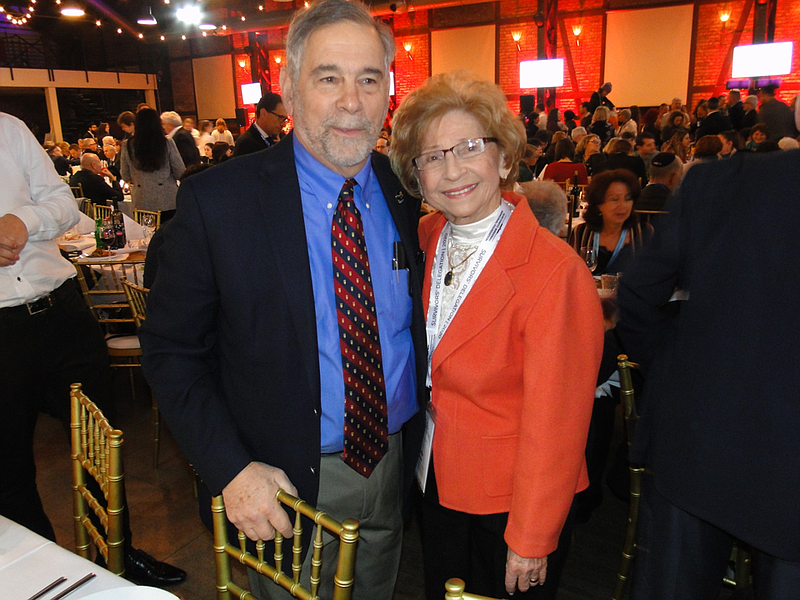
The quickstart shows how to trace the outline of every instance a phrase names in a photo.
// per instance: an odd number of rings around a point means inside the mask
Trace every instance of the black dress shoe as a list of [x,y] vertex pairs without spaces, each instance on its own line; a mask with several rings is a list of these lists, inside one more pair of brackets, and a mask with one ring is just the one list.
[[158,587],[180,584],[186,579],[186,572],[181,569],[157,560],[142,550],[131,548],[125,555],[125,578],[137,584]]

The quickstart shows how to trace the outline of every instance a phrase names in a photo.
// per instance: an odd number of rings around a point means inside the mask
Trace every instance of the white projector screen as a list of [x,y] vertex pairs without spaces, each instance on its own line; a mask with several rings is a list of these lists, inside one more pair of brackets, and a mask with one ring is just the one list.
[[232,62],[230,54],[219,56],[193,59],[193,72],[198,119],[215,120],[219,118],[230,119],[236,119],[236,97]]
[[491,82],[495,83],[495,25],[431,31],[431,75],[462,69],[468,70]]
[[685,104],[687,97],[692,29],[693,6],[688,5],[638,10],[615,11],[607,13],[607,33],[605,51],[604,80],[613,83],[613,90],[609,97],[615,105],[624,106],[657,106],[664,102],[668,103],[675,97],[680,97]]

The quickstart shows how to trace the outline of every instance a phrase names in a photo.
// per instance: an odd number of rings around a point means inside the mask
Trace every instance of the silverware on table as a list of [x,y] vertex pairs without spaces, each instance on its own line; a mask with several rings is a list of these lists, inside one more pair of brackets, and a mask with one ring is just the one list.
[[44,588],[26,600],[36,600],[40,598],[44,595],[58,586],[62,583],[68,579],[62,576],[54,581]]
[[63,598],[77,589],[87,583],[96,576],[95,573],[89,573],[77,582],[48,600],[59,600]]

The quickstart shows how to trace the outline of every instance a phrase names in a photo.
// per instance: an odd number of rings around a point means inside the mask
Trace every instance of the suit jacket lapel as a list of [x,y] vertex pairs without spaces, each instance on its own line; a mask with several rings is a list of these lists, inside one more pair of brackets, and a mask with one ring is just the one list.
[[296,172],[291,134],[264,154],[264,164],[260,176],[262,187],[259,192],[270,253],[265,259],[274,260],[280,274],[283,291],[288,300],[290,317],[293,321],[303,355],[310,388],[316,398],[320,397],[319,359],[313,290],[299,183]]

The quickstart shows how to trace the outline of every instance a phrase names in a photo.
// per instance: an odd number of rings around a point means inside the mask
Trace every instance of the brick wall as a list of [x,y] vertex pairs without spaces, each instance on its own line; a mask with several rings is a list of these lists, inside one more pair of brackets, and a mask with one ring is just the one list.
[[777,93],[778,99],[790,104],[795,95],[800,94],[800,3],[795,1],[784,1],[777,3],[777,8],[775,32],[775,42],[788,41],[794,41],[792,73],[782,77],[782,84]]
[[[422,84],[430,74],[430,50],[429,35],[423,34],[402,36],[402,32],[398,32],[396,39],[397,50],[395,62],[395,87],[396,101],[398,105],[408,93]],[[405,50],[404,44],[411,44],[410,53]]]

